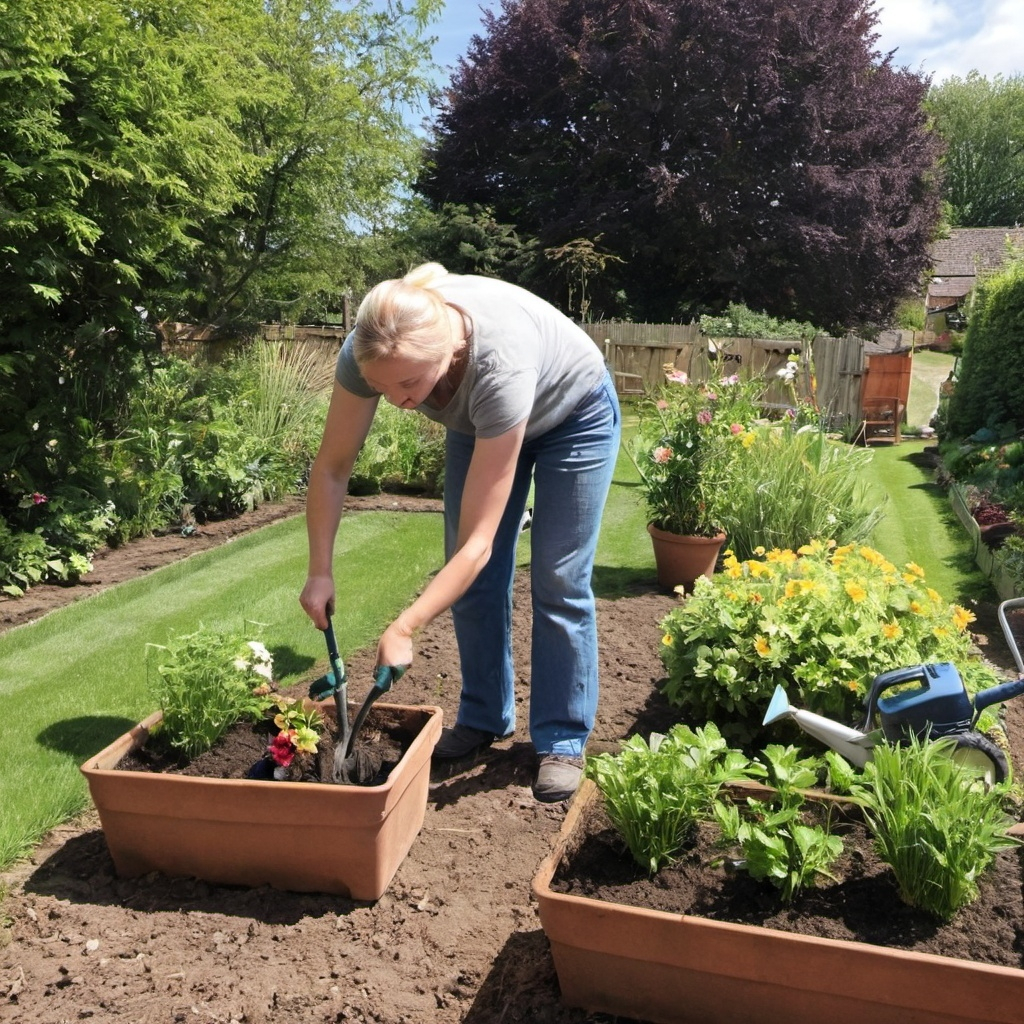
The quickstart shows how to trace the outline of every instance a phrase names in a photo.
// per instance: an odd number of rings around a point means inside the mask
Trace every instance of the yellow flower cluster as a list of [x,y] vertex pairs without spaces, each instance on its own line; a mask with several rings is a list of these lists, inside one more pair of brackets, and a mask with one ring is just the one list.
[[[730,549],[724,553],[723,574],[727,580],[769,584],[777,580],[783,587],[774,604],[779,605],[808,596],[826,600],[830,592],[826,582],[827,572],[849,574],[842,584],[843,591],[854,606],[868,602],[879,582],[886,588],[898,587],[901,583],[917,594],[906,606],[913,615],[933,615],[944,607],[942,597],[936,590],[923,584],[925,572],[916,562],[907,562],[901,571],[873,547],[865,545],[837,545],[835,541],[816,539],[796,550],[755,548],[755,557],[741,562]],[[771,594],[755,589],[744,592],[728,586],[723,595],[730,601],[760,605]],[[976,617],[961,605],[952,605],[950,626],[955,633],[962,633]],[[879,627],[884,638],[892,640],[900,638],[905,630],[890,618]],[[766,657],[771,647],[763,637],[755,639],[755,648],[761,657]],[[950,627],[939,623],[931,630],[939,639],[950,634]]]

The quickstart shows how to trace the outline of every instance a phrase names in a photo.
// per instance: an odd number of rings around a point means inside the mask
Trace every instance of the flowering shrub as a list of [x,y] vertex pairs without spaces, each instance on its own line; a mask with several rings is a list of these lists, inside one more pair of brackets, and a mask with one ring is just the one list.
[[639,474],[649,521],[662,530],[689,536],[714,536],[729,524],[726,491],[737,453],[753,439],[746,426],[758,415],[757,401],[766,386],[760,380],[742,381],[735,374],[710,383],[695,382],[669,364],[666,368],[666,382],[657,395],[640,403],[638,431],[628,450]]
[[775,549],[743,562],[727,551],[724,570],[712,579],[698,578],[693,595],[664,619],[662,656],[667,670],[666,694],[670,702],[689,711],[698,719],[715,719],[727,732],[754,737],[777,684],[785,686],[794,705],[857,726],[863,719],[863,702],[872,679],[882,671],[929,662],[953,661],[971,692],[995,683],[995,676],[970,654],[971,640],[967,628],[974,616],[962,607],[946,602],[925,583],[923,570],[912,562],[898,569],[873,548],[816,540],[796,550]]

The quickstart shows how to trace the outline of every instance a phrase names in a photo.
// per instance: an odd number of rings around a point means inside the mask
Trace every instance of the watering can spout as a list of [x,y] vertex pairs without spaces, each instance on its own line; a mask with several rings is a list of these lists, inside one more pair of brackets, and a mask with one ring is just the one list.
[[762,724],[768,725],[788,717],[793,719],[801,729],[840,754],[856,766],[863,767],[870,758],[875,740],[873,736],[833,721],[815,713],[801,710],[792,706],[782,685],[776,687]]
[[793,709],[790,704],[787,693],[781,685],[777,685],[770,703],[762,722],[764,726],[771,724],[789,716]]

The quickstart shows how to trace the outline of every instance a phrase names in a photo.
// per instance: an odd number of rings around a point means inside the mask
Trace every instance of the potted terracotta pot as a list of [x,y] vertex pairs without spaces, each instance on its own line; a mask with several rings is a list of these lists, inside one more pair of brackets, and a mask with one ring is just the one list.
[[[209,778],[115,769],[126,753],[143,745],[162,714],[153,714],[82,765],[118,876],[130,878],[154,871],[173,876],[191,876],[215,883],[329,893],[374,901],[382,895],[422,826],[426,808],[431,754],[441,732],[442,711],[438,708],[379,704],[378,710],[392,713],[414,739],[382,785],[364,787],[304,782]],[[333,715],[333,704],[320,705],[325,716]]]
[[577,828],[591,802],[601,798],[595,785],[587,779],[576,795],[551,853],[543,862],[532,881],[542,925],[550,943],[563,1000],[572,1006],[665,1024],[735,1024],[744,1020],[761,1024],[951,1024],[1014,1024],[1022,1019],[1024,971],[849,941],[822,939],[763,928],[637,908],[552,891],[551,879],[573,845]]
[[720,533],[712,537],[679,535],[663,530],[649,523],[647,532],[651,535],[659,586],[671,590],[681,585],[686,592],[691,592],[696,579],[702,575],[710,578],[714,571],[719,553],[726,539],[726,533]]

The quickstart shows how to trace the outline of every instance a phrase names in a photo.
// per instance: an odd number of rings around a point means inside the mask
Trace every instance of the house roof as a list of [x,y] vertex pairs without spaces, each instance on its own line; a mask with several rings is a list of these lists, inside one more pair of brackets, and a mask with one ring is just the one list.
[[930,250],[933,272],[928,289],[928,305],[934,305],[935,297],[959,298],[969,293],[975,285],[978,273],[999,268],[1007,261],[1007,239],[1015,246],[1024,247],[1024,228],[993,227],[989,228],[960,228],[951,230],[949,236],[933,242]]

